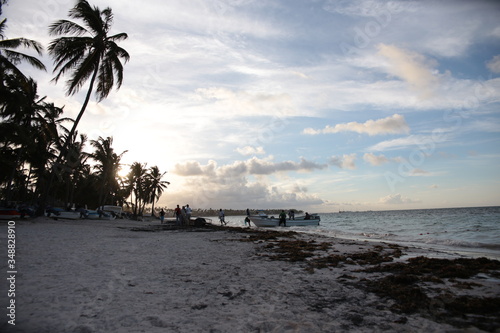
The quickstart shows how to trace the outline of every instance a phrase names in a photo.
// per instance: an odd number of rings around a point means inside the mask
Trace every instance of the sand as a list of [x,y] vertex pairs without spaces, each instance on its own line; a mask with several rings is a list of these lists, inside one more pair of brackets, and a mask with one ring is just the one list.
[[[162,225],[157,221],[78,221],[38,218],[28,221],[16,221],[15,327],[8,323],[9,283],[2,283],[0,292],[3,311],[0,332],[290,332],[470,332],[499,331],[500,282],[499,263],[487,260],[465,272],[457,273],[457,267],[466,267],[468,263],[453,263],[446,254],[419,249],[404,248],[384,243],[359,242],[300,234],[259,231],[240,228],[201,227],[179,228]],[[0,221],[1,247],[5,254],[0,265],[2,274],[7,278],[7,221]],[[441,272],[446,262],[454,264],[445,273]],[[427,258],[444,261],[421,261]],[[406,271],[411,267],[419,272]]]

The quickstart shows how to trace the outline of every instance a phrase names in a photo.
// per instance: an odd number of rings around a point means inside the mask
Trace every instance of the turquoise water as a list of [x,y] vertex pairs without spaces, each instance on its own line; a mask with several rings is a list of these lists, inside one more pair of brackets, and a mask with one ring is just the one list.
[[[455,252],[471,256],[484,256],[500,260],[500,207],[476,207],[472,208],[456,208],[388,211],[353,212],[320,214],[321,222],[319,226],[313,227],[290,227],[286,230],[299,231],[333,237],[360,240],[375,240],[451,252]],[[230,226],[243,226],[244,216],[227,216],[226,220]],[[216,224],[218,219],[213,219]]]

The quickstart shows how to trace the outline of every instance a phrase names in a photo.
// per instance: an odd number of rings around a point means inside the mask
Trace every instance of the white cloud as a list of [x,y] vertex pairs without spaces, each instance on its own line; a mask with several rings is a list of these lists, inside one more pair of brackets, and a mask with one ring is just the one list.
[[217,87],[211,87],[209,88],[200,88],[196,90],[196,98],[201,100],[206,105],[212,104],[212,107],[224,112],[224,117],[231,115],[245,116],[272,115],[278,117],[292,116],[297,114],[290,95],[286,93],[273,93],[257,91],[235,91],[227,88]]
[[188,162],[180,163],[176,164],[173,172],[178,175],[185,176],[208,176],[213,175],[218,163],[214,161],[209,161],[207,165],[203,166],[197,161],[186,161]]
[[416,169],[411,170],[409,175],[412,176],[427,176],[431,174],[431,173],[425,170],[418,168],[414,168]]
[[345,132],[350,131],[362,134],[367,134],[371,136],[375,135],[394,134],[409,133],[410,129],[403,116],[395,113],[394,115],[386,118],[375,120],[369,120],[364,123],[352,122],[342,124],[338,124],[332,127],[328,125],[323,130],[317,130],[310,128],[304,129],[303,133],[312,135]]
[[245,147],[239,148],[236,149],[237,152],[244,156],[257,155],[264,155],[265,153],[264,147],[258,146],[260,147],[246,146]]
[[409,204],[418,203],[421,201],[419,200],[415,200],[405,197],[398,193],[399,194],[394,194],[383,197],[379,199],[379,203],[384,204],[392,205]]
[[329,162],[329,164],[336,166],[342,169],[349,169],[351,170],[356,169],[355,161],[356,159],[356,154],[354,153],[352,154],[345,154],[342,156],[334,156],[330,157]]
[[383,155],[376,156],[375,154],[371,153],[366,153],[363,155],[363,159],[370,164],[374,166],[378,166],[389,162],[389,159]]
[[299,162],[290,161],[276,162],[269,160],[261,159],[254,157],[245,161],[235,161],[233,164],[221,166],[217,166],[216,161],[209,161],[207,165],[203,165],[196,161],[191,161],[176,164],[173,172],[178,175],[185,176],[201,176],[212,177],[216,176],[221,178],[230,176],[235,177],[239,177],[247,175],[270,175],[275,173],[291,171],[306,171],[321,170],[326,168],[327,164],[320,164],[301,158]]
[[422,151],[428,151],[432,149],[438,143],[445,142],[449,140],[449,135],[442,133],[438,135],[411,135],[406,137],[380,142],[374,145],[369,147],[368,150],[373,151],[380,151],[393,150],[408,149],[414,147],[421,148]]
[[438,86],[438,78],[433,72],[437,64],[435,61],[427,59],[427,58],[420,54],[399,48],[393,45],[378,44],[379,54],[386,58],[389,61],[388,66],[389,73],[406,81],[410,86],[414,90],[423,98],[431,98]]
[[496,55],[498,56],[494,56],[487,64],[487,67],[491,72],[496,73],[500,73],[500,55]]

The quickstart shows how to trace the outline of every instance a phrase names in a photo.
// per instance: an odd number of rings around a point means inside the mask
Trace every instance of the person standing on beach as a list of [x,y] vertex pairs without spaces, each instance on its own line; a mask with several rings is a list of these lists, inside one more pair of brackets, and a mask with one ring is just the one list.
[[286,228],[286,214],[284,210],[283,209],[279,216],[279,226],[281,226],[282,222],[283,224]]
[[219,217],[221,225],[226,225],[227,223],[225,221],[225,215],[223,210],[221,208],[219,212]]
[[160,221],[162,225],[164,223],[164,219],[165,213],[163,209],[161,209],[160,214]]
[[184,225],[188,225],[188,222],[186,212],[186,208],[184,205],[181,210],[181,223]]
[[190,224],[191,217],[192,211],[192,210],[189,205],[190,204],[187,204],[185,209],[187,221],[188,223],[186,224]]
[[178,204],[177,206],[174,210],[174,212],[176,219],[176,225],[180,225],[181,211],[181,210]]

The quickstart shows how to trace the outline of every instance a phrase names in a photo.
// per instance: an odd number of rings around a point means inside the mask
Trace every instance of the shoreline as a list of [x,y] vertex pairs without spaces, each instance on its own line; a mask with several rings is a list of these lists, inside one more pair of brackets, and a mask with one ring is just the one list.
[[[75,221],[39,218],[16,221],[18,266],[16,302],[18,306],[16,332],[29,332],[35,329],[39,332],[98,332],[103,331],[136,332],[143,330],[150,332],[203,332],[211,330],[223,332],[287,331],[304,332],[316,331],[365,332],[378,331],[399,332],[422,331],[433,332],[466,330],[473,332],[493,331],[500,326],[500,262],[486,259],[470,259],[453,256],[449,259],[433,258],[434,251],[401,246],[384,242],[363,242],[294,232],[217,226],[173,228],[155,221]],[[13,328],[2,320],[0,327],[3,331]],[[1,229],[2,244],[7,235],[5,228]],[[6,259],[0,266],[6,272]],[[3,296],[1,307],[6,304]]]

